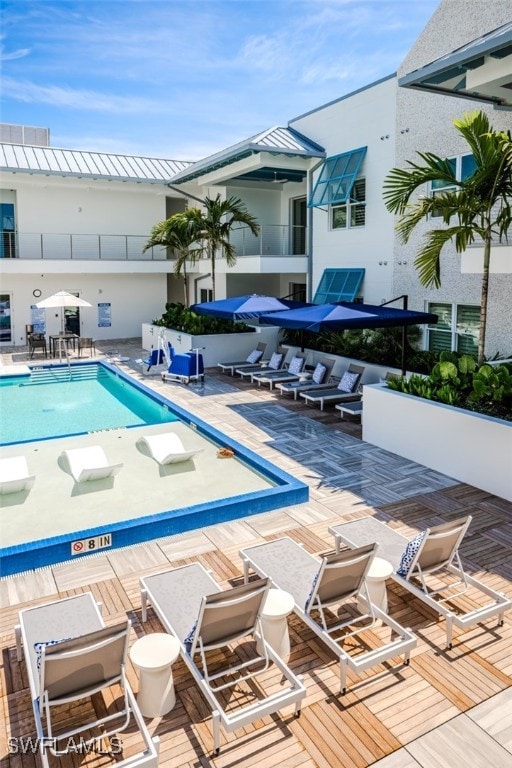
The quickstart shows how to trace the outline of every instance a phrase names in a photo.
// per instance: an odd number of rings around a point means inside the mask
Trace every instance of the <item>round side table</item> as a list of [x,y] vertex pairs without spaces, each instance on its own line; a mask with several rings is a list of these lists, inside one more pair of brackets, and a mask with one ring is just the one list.
[[[290,653],[290,644],[288,628],[287,617],[293,610],[294,604],[294,598],[288,592],[273,588],[268,591],[267,595],[261,616],[261,622],[264,639],[283,660],[287,661]],[[258,639],[257,646],[257,651],[261,654],[263,650],[261,642]]]
[[[385,559],[375,556],[366,577],[367,586],[369,597],[373,604],[384,612],[387,612],[388,606],[386,583],[386,579],[392,575],[393,571],[393,566]],[[366,602],[361,595],[359,601],[363,610],[367,610]]]
[[174,706],[176,701],[172,673],[172,665],[179,655],[180,647],[177,639],[166,633],[153,633],[144,636],[135,641],[130,651],[130,657],[133,664],[139,671],[139,690],[137,699],[141,713],[144,717],[153,718],[167,714]]

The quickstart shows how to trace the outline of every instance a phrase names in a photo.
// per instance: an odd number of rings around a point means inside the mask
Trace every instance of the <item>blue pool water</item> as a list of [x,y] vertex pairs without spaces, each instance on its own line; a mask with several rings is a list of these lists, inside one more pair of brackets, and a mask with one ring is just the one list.
[[9,444],[117,428],[177,421],[177,417],[164,405],[151,398],[105,368],[94,364],[73,367],[71,375],[66,367],[36,370],[29,376],[11,377],[0,380],[0,399],[2,414],[0,429],[0,444]]

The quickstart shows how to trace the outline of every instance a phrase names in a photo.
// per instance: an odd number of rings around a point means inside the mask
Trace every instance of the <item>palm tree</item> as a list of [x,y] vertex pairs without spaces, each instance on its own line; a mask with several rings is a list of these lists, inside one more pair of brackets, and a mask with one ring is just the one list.
[[[449,241],[454,242],[457,253],[464,252],[471,243],[482,241],[484,248],[483,272],[481,290],[480,334],[478,349],[478,362],[484,361],[491,244],[506,237],[512,218],[511,206],[512,196],[512,153],[510,132],[493,131],[484,112],[475,111],[453,121],[455,127],[468,144],[475,162],[475,171],[465,180],[457,180],[453,163],[432,153],[417,153],[424,165],[408,161],[409,169],[393,168],[384,182],[384,200],[388,210],[400,216],[397,231],[402,242],[407,243],[411,234],[419,222],[434,215],[442,217],[444,228],[434,229],[426,234],[425,243],[419,250],[414,263],[418,270],[420,282],[427,287],[440,287],[440,263],[442,247]],[[410,199],[417,188],[434,181],[439,181],[452,188],[441,193],[430,192],[411,203]]]
[[[212,293],[215,300],[215,263],[217,252],[221,250],[228,266],[234,266],[236,262],[235,248],[228,238],[235,225],[246,225],[255,236],[259,233],[259,226],[255,217],[250,214],[242,200],[234,196],[222,201],[219,193],[215,199],[207,197],[203,200],[204,212],[197,209],[190,209],[196,211],[197,239],[201,241],[201,245],[193,251],[195,255],[206,253],[210,259],[211,263]],[[198,213],[201,217],[200,221]]]
[[189,298],[187,274],[187,259],[191,264],[195,264],[196,252],[192,247],[198,240],[202,218],[198,209],[190,209],[178,213],[163,221],[158,223],[152,228],[149,240],[143,248],[143,252],[155,246],[162,246],[172,249],[176,258],[173,273],[178,278],[183,275],[184,285],[184,300],[185,306],[189,307]]

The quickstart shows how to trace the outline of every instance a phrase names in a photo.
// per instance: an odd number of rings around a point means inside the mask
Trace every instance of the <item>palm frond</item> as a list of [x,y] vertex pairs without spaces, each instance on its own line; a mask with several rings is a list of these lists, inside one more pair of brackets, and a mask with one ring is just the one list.
[[420,250],[414,262],[415,266],[418,270],[420,282],[426,287],[432,287],[439,288],[441,284],[440,275],[440,257],[443,246],[453,238],[454,238],[459,229],[458,227],[430,231],[425,237],[426,243]]

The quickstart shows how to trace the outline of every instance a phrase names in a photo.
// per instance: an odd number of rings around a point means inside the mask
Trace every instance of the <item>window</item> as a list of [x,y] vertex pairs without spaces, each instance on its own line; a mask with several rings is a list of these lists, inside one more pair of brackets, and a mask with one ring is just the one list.
[[332,303],[342,301],[353,302],[364,277],[365,270],[361,268],[359,269],[325,269],[312,302],[318,304]]
[[473,355],[477,355],[480,330],[480,307],[469,305],[454,305],[446,303],[429,303],[428,311],[438,315],[438,323],[434,325],[429,325],[427,329],[427,348],[432,351],[450,350]]
[[355,150],[328,158],[325,161],[312,193],[308,206],[313,207],[325,205],[344,204],[350,199],[353,187],[367,151],[367,146]]
[[352,192],[349,200],[344,205],[331,206],[331,228],[334,229],[361,227],[365,225],[365,212],[366,208],[365,195],[365,178],[354,181]]
[[208,302],[213,301],[213,290],[211,289],[200,289],[200,303]]
[[[455,179],[459,181],[464,181],[473,174],[476,168],[476,162],[473,154],[469,154],[447,159],[453,171]],[[431,192],[434,199],[437,195],[456,190],[457,186],[441,181],[435,180],[431,182]],[[440,217],[440,212],[434,211],[431,217]]]

